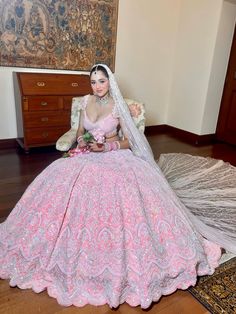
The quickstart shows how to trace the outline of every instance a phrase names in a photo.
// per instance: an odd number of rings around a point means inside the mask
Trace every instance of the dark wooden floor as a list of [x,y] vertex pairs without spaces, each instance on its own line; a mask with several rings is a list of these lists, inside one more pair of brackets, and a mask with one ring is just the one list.
[[[52,147],[42,148],[32,149],[30,154],[26,154],[21,150],[15,148],[0,150],[0,221],[4,221],[26,188],[39,173],[48,165],[53,161],[61,156],[61,153],[57,151]],[[102,314],[115,312],[127,314],[130,313],[140,313],[143,311],[139,308],[131,308],[126,305],[122,305],[118,310],[112,310],[105,306],[97,308],[89,306],[82,309],[78,309],[73,307],[68,308],[64,308],[60,306],[44,292],[38,296],[31,291],[23,291],[17,288],[9,288],[7,281],[0,281],[0,313],[6,314],[11,313],[51,313],[100,313]],[[236,147],[222,143],[216,143],[211,145],[197,146],[189,144],[173,137],[169,134],[160,134],[147,137],[157,160],[161,153],[180,152],[194,155],[207,156],[227,161],[236,166]],[[183,314],[191,313],[198,314],[208,313],[206,309],[200,304],[186,291],[179,291],[167,297],[164,297],[147,312],[151,313],[174,314]]]

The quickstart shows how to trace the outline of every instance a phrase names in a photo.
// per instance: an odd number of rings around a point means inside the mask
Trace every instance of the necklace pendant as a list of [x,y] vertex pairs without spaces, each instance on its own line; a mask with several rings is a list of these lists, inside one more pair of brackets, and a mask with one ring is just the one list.
[[96,94],[95,98],[96,96],[96,103],[97,103],[102,106],[104,106],[108,104],[110,99],[110,96],[108,92],[107,94],[102,97],[97,96]]

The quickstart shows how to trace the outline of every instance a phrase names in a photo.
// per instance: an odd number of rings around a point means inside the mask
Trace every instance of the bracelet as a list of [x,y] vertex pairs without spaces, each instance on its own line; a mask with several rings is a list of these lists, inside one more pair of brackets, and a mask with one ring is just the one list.
[[115,141],[111,142],[105,142],[104,145],[104,152],[112,151],[117,150],[121,149],[120,148],[120,142],[118,141]]
[[77,143],[79,143],[79,141],[83,139],[83,136],[82,135],[77,138]]
[[115,141],[115,142],[117,146],[117,150],[118,150],[122,147],[120,147],[120,142],[119,141]]

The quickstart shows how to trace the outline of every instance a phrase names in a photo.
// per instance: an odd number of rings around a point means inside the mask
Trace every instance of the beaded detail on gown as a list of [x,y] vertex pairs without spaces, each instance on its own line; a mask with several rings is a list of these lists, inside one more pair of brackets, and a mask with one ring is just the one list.
[[161,296],[169,294],[178,289],[185,289],[195,284],[197,275],[212,274],[222,253],[219,246],[205,239],[196,232],[189,220],[179,208],[177,200],[175,207],[161,188],[163,177],[153,170],[149,163],[136,156],[128,149],[103,153],[91,153],[70,158],[61,158],[49,165],[29,186],[5,222],[0,225],[0,278],[10,279],[10,285],[24,289],[31,288],[37,293],[47,289],[49,295],[55,298],[62,305],[84,306],[85,304],[100,305],[107,303],[111,308],[126,302],[132,306],[140,305],[144,308],[149,307],[152,301],[158,301]]

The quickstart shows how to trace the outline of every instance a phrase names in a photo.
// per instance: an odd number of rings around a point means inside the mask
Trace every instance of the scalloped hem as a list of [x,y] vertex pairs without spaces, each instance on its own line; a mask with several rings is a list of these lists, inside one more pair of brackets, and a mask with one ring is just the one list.
[[156,290],[155,294],[151,297],[143,298],[141,299],[137,294],[115,297],[113,301],[106,297],[102,298],[88,297],[83,297],[79,296],[72,301],[64,297],[60,294],[56,288],[51,285],[48,285],[43,287],[38,285],[38,282],[29,284],[27,284],[27,287],[23,285],[15,283],[13,284],[9,283],[11,287],[17,287],[22,290],[30,289],[38,294],[46,291],[49,297],[56,299],[57,303],[62,306],[67,307],[73,306],[78,307],[83,307],[87,305],[98,306],[108,305],[111,308],[116,308],[125,303],[132,307],[136,307],[140,306],[143,309],[147,309],[151,306],[153,302],[158,302],[162,296],[172,295],[171,294],[178,290],[187,290],[190,286],[194,286],[196,283],[197,277],[190,282],[187,283],[179,282],[166,291],[159,291],[158,294]]

